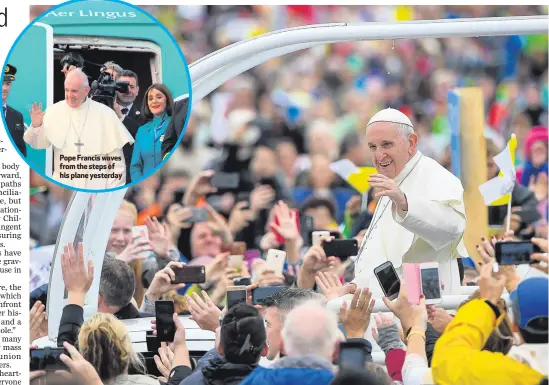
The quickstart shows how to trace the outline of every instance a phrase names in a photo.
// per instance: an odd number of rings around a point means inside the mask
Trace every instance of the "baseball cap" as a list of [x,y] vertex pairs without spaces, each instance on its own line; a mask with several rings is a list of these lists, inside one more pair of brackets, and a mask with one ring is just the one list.
[[513,314],[515,323],[520,329],[525,331],[529,334],[536,335],[548,335],[547,324],[549,316],[548,296],[549,280],[545,277],[531,277],[521,282],[514,291],[509,295],[512,302]]

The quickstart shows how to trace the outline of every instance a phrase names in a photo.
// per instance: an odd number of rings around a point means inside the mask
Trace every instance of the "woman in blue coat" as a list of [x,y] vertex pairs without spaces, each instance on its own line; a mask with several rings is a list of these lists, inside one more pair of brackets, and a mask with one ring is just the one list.
[[141,111],[142,115],[148,120],[143,126],[139,127],[136,135],[134,148],[132,156],[130,172],[132,181],[138,181],[144,176],[149,176],[153,171],[162,161],[162,143],[164,139],[165,133],[171,118],[174,106],[174,100],[168,88],[162,84],[153,84],[148,89],[145,94]]

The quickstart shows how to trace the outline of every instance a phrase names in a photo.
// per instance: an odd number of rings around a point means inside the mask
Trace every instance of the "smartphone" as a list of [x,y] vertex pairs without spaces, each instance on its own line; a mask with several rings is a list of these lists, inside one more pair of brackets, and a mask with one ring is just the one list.
[[270,186],[272,189],[276,191],[277,185],[275,179],[271,177],[260,178],[259,184],[264,185]]
[[[139,226],[133,226],[132,229],[132,238],[134,243],[138,242],[142,240],[149,240],[149,235],[147,226],[143,225]],[[148,257],[151,253],[151,251],[146,251],[138,255],[142,256],[140,257]]]
[[[283,244],[285,244],[285,238],[281,236],[278,232],[273,229],[270,230],[274,233],[274,234],[278,243],[282,245]],[[295,213],[296,223],[299,232],[301,231],[299,210],[295,209],[291,210]],[[274,220],[275,224],[279,225],[280,223],[278,217],[275,216]]]
[[208,213],[206,209],[204,208],[192,207],[190,208],[192,215],[192,216],[184,222],[191,224],[203,222],[207,222],[208,220]]
[[250,200],[250,192],[238,192],[236,196],[236,203],[241,202],[249,202]]
[[330,231],[313,231],[311,235],[311,242],[312,246],[320,246],[321,244],[321,240],[324,239],[329,239],[330,237]]
[[153,352],[156,354],[161,346],[156,336],[153,335],[153,331],[152,330],[148,330],[147,332],[146,330],[146,337],[147,351],[149,352]]
[[157,331],[157,337],[159,342],[173,342],[176,328],[173,319],[173,314],[175,313],[174,306],[174,301],[168,301],[162,300],[155,302],[156,323]]
[[527,241],[523,241],[521,242],[499,242],[495,244],[495,254],[497,263],[501,265],[513,265],[530,264],[533,262],[530,258],[532,254],[542,252],[534,243]]
[[206,283],[206,277],[205,266],[197,265],[192,266],[184,266],[183,268],[179,268],[171,267],[175,274],[175,281],[170,282],[173,284],[185,283],[188,284],[194,283],[193,284]]
[[252,291],[252,305],[262,305],[267,297],[285,290],[286,286],[266,286],[264,287],[258,287]]
[[419,303],[422,290],[421,291],[420,264],[403,264],[403,272],[404,278],[406,285],[406,290],[409,304],[413,304],[418,305]]
[[244,256],[247,250],[247,246],[245,242],[233,242],[231,248],[231,253],[234,255],[240,255]]
[[211,186],[214,187],[220,191],[234,190],[238,188],[240,182],[240,178],[239,173],[233,173],[215,172],[210,181]]
[[253,283],[252,282],[250,277],[240,277],[238,278],[234,278],[233,281],[233,285],[236,286],[249,286]]
[[311,246],[312,244],[311,240],[312,234],[314,230],[314,218],[310,216],[306,215],[302,215],[300,219],[300,225],[301,229],[300,233],[305,243],[305,246]]
[[53,348],[48,347],[41,349],[30,349],[30,371],[44,370],[49,372],[53,372],[57,370],[68,370],[65,364],[59,358],[61,354],[68,354],[64,348]]
[[244,256],[242,255],[229,255],[228,260],[228,267],[231,268],[239,270],[241,269],[243,261],[244,261]]
[[273,249],[269,249],[267,254],[266,261],[266,269],[271,270],[278,275],[282,275],[284,267],[286,260],[286,252],[281,250]]
[[374,269],[374,274],[378,280],[383,291],[385,296],[389,298],[389,300],[393,300],[398,297],[400,289],[400,280],[393,265],[389,260]]
[[247,296],[247,292],[245,286],[229,286],[226,291],[227,299],[227,308],[231,308],[237,305],[242,303],[246,303]]
[[367,354],[367,347],[364,342],[356,341],[347,341],[343,342],[340,342],[339,346],[338,365],[340,370],[351,369],[363,369],[365,366]]
[[439,274],[439,264],[435,262],[431,263],[422,263],[419,267],[420,271],[421,287],[421,291],[425,299],[425,304],[438,304],[442,302],[442,291]]
[[356,256],[358,253],[358,241],[355,239],[351,239],[347,240],[334,240],[325,244],[324,242],[322,246],[327,257],[332,256],[340,258],[342,262],[346,260],[352,256]]

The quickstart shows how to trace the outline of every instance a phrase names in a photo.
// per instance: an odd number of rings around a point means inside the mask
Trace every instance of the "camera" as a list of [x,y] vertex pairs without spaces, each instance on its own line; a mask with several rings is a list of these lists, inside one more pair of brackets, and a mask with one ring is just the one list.
[[127,93],[129,88],[129,82],[125,82],[115,81],[111,74],[108,72],[106,67],[102,67],[98,79],[93,81],[92,86],[91,84],[90,98],[95,101],[106,105],[112,109],[114,109],[114,104],[116,97],[116,91],[123,93]]

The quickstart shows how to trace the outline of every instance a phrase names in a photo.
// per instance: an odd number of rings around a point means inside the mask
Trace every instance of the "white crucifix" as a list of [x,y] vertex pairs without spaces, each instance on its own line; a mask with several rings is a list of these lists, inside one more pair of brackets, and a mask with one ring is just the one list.
[[84,143],[82,143],[79,139],[78,142],[74,143],[74,144],[77,148],[78,155],[79,154],[81,154],[81,147],[85,146],[84,145]]

